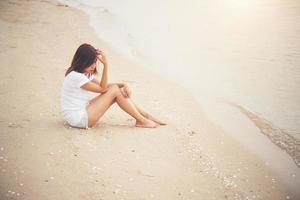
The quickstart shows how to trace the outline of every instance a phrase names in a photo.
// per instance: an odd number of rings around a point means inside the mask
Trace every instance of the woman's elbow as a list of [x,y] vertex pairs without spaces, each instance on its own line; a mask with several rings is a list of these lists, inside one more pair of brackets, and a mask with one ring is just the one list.
[[108,88],[109,87],[101,87],[99,91],[99,93],[103,93],[107,92]]

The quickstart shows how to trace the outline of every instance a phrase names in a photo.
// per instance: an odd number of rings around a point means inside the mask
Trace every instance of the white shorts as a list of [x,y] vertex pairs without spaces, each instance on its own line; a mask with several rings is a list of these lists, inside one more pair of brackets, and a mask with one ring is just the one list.
[[62,115],[64,115],[64,119],[68,122],[70,126],[74,127],[87,129],[88,127],[88,115],[86,109],[81,109],[83,110],[69,111],[66,112]]

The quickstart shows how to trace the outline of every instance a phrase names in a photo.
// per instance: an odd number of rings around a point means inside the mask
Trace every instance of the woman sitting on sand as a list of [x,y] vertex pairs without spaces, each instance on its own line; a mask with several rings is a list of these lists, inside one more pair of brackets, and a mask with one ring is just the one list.
[[[73,58],[71,65],[66,72],[61,95],[61,110],[65,120],[73,127],[84,128],[93,127],[101,117],[112,104],[117,103],[123,110],[136,119],[135,127],[154,128],[160,125],[166,125],[138,107],[131,99],[131,91],[126,83],[112,83],[108,84],[108,67],[105,55],[102,51],[88,44],[82,44],[77,50]],[[94,76],[97,74],[97,59],[103,64],[103,67],[101,81]],[[99,93],[101,94],[92,99],[91,100],[90,92]]]

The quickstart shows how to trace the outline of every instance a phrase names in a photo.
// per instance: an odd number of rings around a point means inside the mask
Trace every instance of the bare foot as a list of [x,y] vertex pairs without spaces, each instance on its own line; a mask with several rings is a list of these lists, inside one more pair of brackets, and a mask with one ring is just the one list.
[[149,114],[147,114],[146,118],[152,121],[153,121],[159,125],[167,125],[167,124],[154,117]]
[[146,120],[144,122],[138,121],[137,121],[135,126],[141,128],[156,128],[157,126],[158,125],[154,122],[148,119],[144,119]]

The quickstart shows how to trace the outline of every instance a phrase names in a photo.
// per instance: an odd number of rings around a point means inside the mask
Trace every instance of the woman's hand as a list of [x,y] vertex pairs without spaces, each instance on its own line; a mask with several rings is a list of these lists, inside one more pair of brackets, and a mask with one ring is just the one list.
[[106,67],[107,63],[106,57],[102,50],[98,49],[96,49],[97,57],[100,62],[104,65],[105,65]]
[[130,98],[132,94],[131,90],[127,84],[124,84],[124,86],[122,90],[124,91],[122,92],[125,98]]

